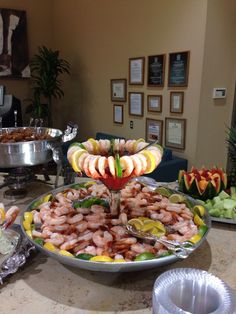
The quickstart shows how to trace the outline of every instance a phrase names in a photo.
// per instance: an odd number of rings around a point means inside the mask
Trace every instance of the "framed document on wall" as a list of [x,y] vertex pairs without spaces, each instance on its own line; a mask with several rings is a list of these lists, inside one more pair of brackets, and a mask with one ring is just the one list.
[[162,141],[163,125],[163,121],[161,120],[152,119],[146,118],[146,138],[147,142],[152,142],[157,141],[158,144],[162,145]]
[[180,149],[184,150],[185,148],[186,123],[186,119],[170,118],[165,118],[165,146],[167,147]]
[[119,124],[123,124],[123,105],[114,104],[113,107],[113,122]]
[[143,116],[143,111],[144,113],[143,106],[143,102],[144,94],[141,92],[129,92],[129,115],[139,116]]
[[188,86],[188,82],[189,66],[190,52],[188,51],[183,51],[185,52],[170,53],[169,56],[169,65],[168,86],[171,87],[186,87]]
[[147,82],[148,86],[155,87],[162,87],[164,86],[164,82],[165,64],[165,55],[164,54],[160,55],[148,56],[148,78]]
[[174,91],[170,92],[170,112],[173,113],[183,113],[184,97],[184,92],[180,91]]
[[126,101],[127,87],[127,80],[125,79],[111,79],[111,101],[120,101],[124,102]]
[[141,57],[137,58],[130,58],[129,61],[129,85],[144,85],[144,75],[145,59],[144,57]]
[[150,112],[154,112],[161,113],[162,111],[162,95],[148,95],[147,98],[147,110]]

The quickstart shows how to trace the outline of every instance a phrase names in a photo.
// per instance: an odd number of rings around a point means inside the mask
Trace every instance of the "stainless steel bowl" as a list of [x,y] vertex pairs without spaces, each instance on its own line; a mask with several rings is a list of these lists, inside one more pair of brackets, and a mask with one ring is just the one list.
[[[105,263],[88,261],[64,256],[47,250],[42,247],[29,238],[25,231],[23,226],[24,214],[22,214],[21,219],[21,227],[25,235],[29,240],[33,244],[43,253],[50,257],[55,259],[61,263],[75,267],[93,271],[110,272],[125,272],[136,271],[155,268],[173,263],[181,259],[173,255],[159,258],[151,260],[141,261],[137,261],[117,263],[107,262]],[[203,242],[206,238],[206,236],[210,229],[211,225],[211,221],[210,217],[207,212],[204,218],[205,222],[208,227],[208,230],[200,241],[194,246],[196,250]],[[69,188],[72,185],[68,185],[53,190],[49,193],[55,194]],[[47,192],[36,199],[30,203],[27,207],[25,211],[30,211],[31,205],[36,201],[48,194]],[[197,202],[195,200],[188,197],[193,202]]]
[[[36,132],[43,135],[50,135],[52,138],[45,140],[40,140],[23,142],[9,143],[0,143],[0,168],[8,168],[24,166],[31,166],[46,163],[52,159],[52,152],[50,148],[51,144],[60,140],[63,134],[61,130],[56,129],[46,128],[37,128]],[[2,133],[10,132],[15,130],[15,128],[3,128]],[[25,127],[18,128],[16,129],[22,130],[29,129]],[[34,132],[34,128],[29,128],[32,129]]]

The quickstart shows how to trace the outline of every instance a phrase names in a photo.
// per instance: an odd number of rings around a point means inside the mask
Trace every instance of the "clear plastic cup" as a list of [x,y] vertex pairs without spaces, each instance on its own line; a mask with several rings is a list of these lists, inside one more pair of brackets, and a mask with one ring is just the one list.
[[153,292],[153,314],[183,314],[187,313],[198,314],[232,314],[236,313],[236,296],[230,288],[221,280],[215,276],[205,271],[191,268],[181,268],[168,271],[159,276],[155,282]]

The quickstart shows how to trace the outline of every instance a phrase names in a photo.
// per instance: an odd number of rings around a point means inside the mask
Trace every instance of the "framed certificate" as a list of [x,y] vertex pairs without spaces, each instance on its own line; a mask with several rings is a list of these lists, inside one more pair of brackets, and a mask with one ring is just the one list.
[[144,57],[141,57],[137,58],[130,58],[129,61],[129,85],[144,85],[144,75],[145,59]]
[[152,119],[146,118],[146,141],[149,142],[157,141],[158,144],[162,145],[163,124],[163,121],[161,120]]
[[127,80],[125,79],[111,79],[111,101],[120,101],[124,102],[126,101],[127,89]]
[[181,92],[178,91],[174,92],[170,92],[170,112],[173,113],[183,113],[184,97],[184,92]]
[[170,53],[169,56],[169,65],[168,86],[170,87],[184,87],[188,86],[189,63],[190,56],[190,52],[188,51],[183,51],[185,52]]
[[154,112],[161,113],[162,111],[162,95],[148,95],[147,98],[147,110],[150,112]]
[[165,64],[165,55],[164,54],[160,55],[148,56],[148,78],[147,82],[148,86],[161,87],[165,86],[164,85]]
[[139,116],[143,116],[143,102],[144,94],[141,92],[129,92],[129,115]]
[[169,118],[165,118],[165,146],[167,147],[180,149],[184,150],[185,148],[186,120],[187,119]]
[[119,124],[123,124],[123,105],[118,105],[114,104],[113,107],[113,122]]

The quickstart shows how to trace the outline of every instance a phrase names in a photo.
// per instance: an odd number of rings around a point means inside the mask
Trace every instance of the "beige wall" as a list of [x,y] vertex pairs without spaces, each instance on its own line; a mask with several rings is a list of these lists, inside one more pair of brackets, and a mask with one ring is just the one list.
[[[160,119],[170,116],[169,109],[169,95],[170,91],[167,87],[167,65],[165,85],[164,89],[150,88],[146,86],[147,71],[145,71],[145,85],[141,87],[128,87],[128,91],[141,91],[145,93],[145,110],[143,118],[128,117],[128,102],[124,104],[124,126],[113,125],[113,105],[110,99],[110,78],[128,78],[128,61],[130,57],[145,57],[149,55],[190,50],[189,87],[181,89],[185,92],[184,111],[182,117],[187,119],[186,151],[174,153],[189,159],[189,165],[200,166],[204,163],[207,167],[215,164],[225,167],[226,159],[225,130],[231,119],[236,70],[235,65],[236,48],[234,31],[236,22],[235,15],[236,4],[234,0],[163,0],[122,0],[118,1],[112,0],[46,0],[38,1],[16,0],[0,1],[0,7],[22,9],[27,11],[29,47],[31,57],[41,44],[61,50],[61,56],[72,64],[71,75],[63,77],[65,97],[59,101],[54,101],[54,127],[64,128],[66,123],[71,120],[79,123],[79,138],[94,136],[97,131],[107,132],[131,138],[145,137],[145,117]],[[7,93],[11,93],[22,100],[30,96],[29,81],[1,79],[1,85],[6,85]],[[163,111],[160,115],[147,113],[146,95],[157,93],[163,94]],[[213,101],[211,96],[213,87],[223,87],[227,87],[228,93],[225,101]],[[134,120],[134,130],[129,129],[129,120]]]
[[[220,0],[209,0],[208,3],[206,33],[204,55],[204,62],[202,80],[201,97],[199,107],[200,111],[197,131],[198,133],[196,160],[196,167],[204,164],[207,168],[213,164],[220,167],[226,167],[227,153],[226,136],[227,128],[231,123],[231,119],[233,103],[235,83],[236,79],[236,38],[235,34],[236,24],[236,0],[230,0],[224,1]],[[214,87],[227,87],[227,95],[226,99],[212,99],[212,92]]]
[[[55,35],[55,42],[72,63],[72,75],[66,86],[66,95],[61,104],[64,109],[64,113],[57,121],[62,125],[64,117],[75,120],[79,122],[81,139],[95,135],[96,131],[103,131],[131,138],[145,137],[145,125],[146,117],[154,118],[163,120],[170,115],[169,110],[169,97],[170,91],[167,87],[167,65],[165,85],[164,89],[146,88],[146,70],[145,74],[145,85],[141,87],[128,87],[128,91],[141,91],[145,93],[145,114],[143,118],[129,117],[128,112],[128,102],[124,107],[124,125],[120,126],[113,123],[113,105],[110,100],[110,79],[121,78],[128,78],[128,61],[130,57],[145,56],[147,62],[147,55],[159,54],[187,50],[191,50],[191,57],[188,88],[183,89],[185,93],[184,113],[181,117],[187,119],[187,127],[186,150],[177,154],[186,156],[192,163],[196,152],[198,112],[199,108],[206,16],[207,1],[185,0],[169,0],[165,1],[157,0],[149,0],[148,3],[141,0],[118,1],[102,0],[96,1],[88,0],[84,1],[72,0],[66,2],[62,0],[56,0],[54,10],[54,21],[57,28]],[[146,95],[157,93],[163,94],[163,114],[147,114],[146,105]],[[134,120],[134,130],[129,129],[129,120]]]
[[[50,47],[52,43],[52,1],[50,0],[31,1],[25,0],[0,0],[0,8],[7,8],[12,9],[25,10],[27,15],[27,26],[28,36],[29,52],[30,58],[36,53],[37,47],[43,44]],[[22,80],[8,79],[0,78],[0,85],[6,86],[6,94],[12,94],[21,100],[23,112],[24,112],[26,103],[25,99],[31,97],[30,87],[29,80]]]

